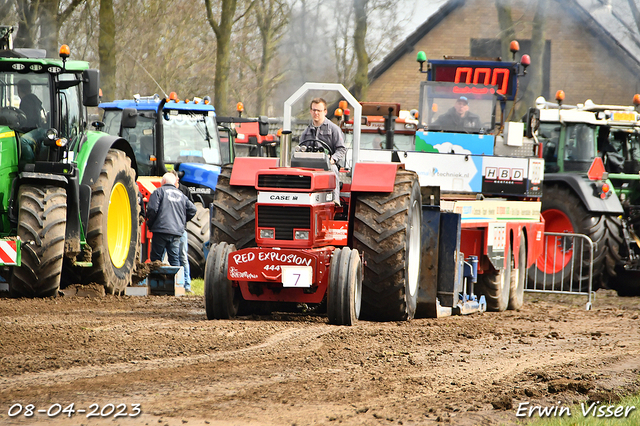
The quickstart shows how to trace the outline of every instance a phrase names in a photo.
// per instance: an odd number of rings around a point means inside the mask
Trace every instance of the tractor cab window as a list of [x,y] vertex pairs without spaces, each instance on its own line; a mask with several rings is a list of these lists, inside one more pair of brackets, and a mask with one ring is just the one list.
[[429,82],[421,82],[420,105],[419,117],[421,126],[430,131],[483,134],[492,132],[495,118],[497,87],[492,86]]
[[39,129],[48,129],[51,125],[50,117],[51,105],[51,97],[50,80],[48,74],[22,74],[10,72],[1,72],[0,77],[0,125],[5,125],[17,131],[24,133]]
[[[624,163],[615,170],[607,170],[614,172],[621,172],[635,174],[640,173],[640,135],[629,130],[620,129],[616,131],[611,130],[608,137],[608,143],[606,150],[619,155],[619,159]],[[605,159],[605,167],[606,163],[609,158]]]
[[568,124],[566,130],[566,139],[563,156],[564,164],[564,171],[582,171],[587,172],[595,156],[596,142],[596,130],[595,126],[582,123],[577,124]]
[[186,113],[176,110],[164,111],[163,124],[164,163],[193,162],[221,165],[222,161],[216,122],[213,111],[201,114],[192,112]]
[[[129,142],[135,154],[138,167],[138,174],[142,176],[153,176],[156,174],[155,167],[155,161],[151,159],[156,155],[155,150],[155,135],[156,113],[148,111],[139,111],[138,114],[135,128],[126,128],[122,129],[122,137]],[[123,115],[121,110],[119,116]],[[120,120],[118,120],[118,127],[120,124]]]
[[[361,133],[360,140],[360,149],[375,150],[382,150],[386,149],[386,138],[385,134],[373,133]],[[407,134],[395,133],[393,139],[393,145],[392,150],[399,151],[415,151],[415,134]],[[353,133],[349,131],[344,133],[345,141],[345,145],[347,149],[351,149],[353,144]]]
[[115,136],[119,135],[122,116],[122,110],[115,109],[113,110],[105,110],[103,116],[103,123],[105,124],[104,131],[109,134]]
[[[75,85],[59,92],[60,102],[60,132],[61,136],[67,138],[71,143],[77,139],[82,132],[83,115],[82,100],[80,90],[80,85]],[[75,75],[64,74],[60,76],[60,80],[70,80],[77,79]]]
[[545,161],[545,171],[551,173],[558,172],[558,159],[557,161],[559,143],[561,131],[561,127],[559,123],[541,123],[538,132],[538,138],[543,150],[543,157]]

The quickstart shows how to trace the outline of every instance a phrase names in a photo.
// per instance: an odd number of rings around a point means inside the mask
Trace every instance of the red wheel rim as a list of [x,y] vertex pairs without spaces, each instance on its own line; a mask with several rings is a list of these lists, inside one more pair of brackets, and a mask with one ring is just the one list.
[[[538,269],[546,274],[554,274],[562,270],[570,261],[573,255],[572,245],[568,245],[566,240],[560,237],[555,237],[551,236],[545,239],[545,246],[543,252],[536,262]],[[542,212],[545,222],[545,232],[564,233],[573,233],[574,229],[568,216],[562,211],[555,209],[550,209]]]

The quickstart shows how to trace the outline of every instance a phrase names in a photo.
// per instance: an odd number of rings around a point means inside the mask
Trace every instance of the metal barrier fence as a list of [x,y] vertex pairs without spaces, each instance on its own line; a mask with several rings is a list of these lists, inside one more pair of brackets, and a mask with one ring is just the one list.
[[529,269],[529,277],[525,291],[530,292],[565,294],[583,294],[588,296],[586,310],[591,310],[592,302],[595,295],[592,290],[593,278],[594,243],[588,236],[580,234],[546,232],[545,235],[543,256]]

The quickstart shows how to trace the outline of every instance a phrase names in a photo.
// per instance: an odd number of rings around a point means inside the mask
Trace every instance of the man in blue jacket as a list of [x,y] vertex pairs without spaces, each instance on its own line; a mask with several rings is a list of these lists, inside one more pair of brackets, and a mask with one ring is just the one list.
[[184,233],[187,222],[194,217],[197,211],[195,205],[176,187],[177,177],[171,173],[166,173],[162,178],[162,186],[152,193],[147,204],[147,225],[153,234],[150,261],[162,260],[163,254],[166,249],[170,266],[180,266],[179,254],[180,250],[180,238]]

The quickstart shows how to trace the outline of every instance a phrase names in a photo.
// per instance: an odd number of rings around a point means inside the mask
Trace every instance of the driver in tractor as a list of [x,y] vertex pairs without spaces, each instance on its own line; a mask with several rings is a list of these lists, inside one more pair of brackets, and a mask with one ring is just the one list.
[[335,204],[340,205],[340,184],[338,167],[337,163],[341,162],[345,157],[347,150],[344,143],[344,137],[341,128],[326,118],[327,110],[327,102],[322,98],[314,98],[310,104],[310,112],[312,121],[308,127],[301,133],[299,145],[310,147],[320,147],[328,150],[330,157],[331,167],[336,177],[336,185],[333,198]]
[[31,82],[26,79],[21,79],[16,84],[18,95],[20,98],[20,104],[19,108],[26,118],[25,122],[21,123],[22,129],[28,132],[20,136],[21,152],[19,164],[23,167],[26,163],[33,163],[38,159],[40,150],[40,145],[45,136],[46,131],[42,117],[42,102],[32,91]]
[[440,127],[444,130],[455,131],[475,131],[481,128],[481,124],[479,116],[469,111],[468,98],[464,96],[460,96],[456,101],[453,107],[439,117],[433,124]]
[[31,129],[39,127],[42,125],[42,118],[41,114],[42,108],[42,103],[35,94],[32,93],[31,82],[26,79],[21,79],[17,84],[17,91],[20,98],[20,108],[25,114],[27,118],[26,126],[24,127]]

